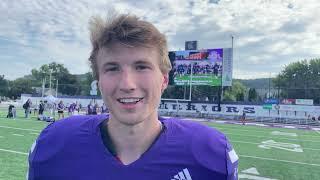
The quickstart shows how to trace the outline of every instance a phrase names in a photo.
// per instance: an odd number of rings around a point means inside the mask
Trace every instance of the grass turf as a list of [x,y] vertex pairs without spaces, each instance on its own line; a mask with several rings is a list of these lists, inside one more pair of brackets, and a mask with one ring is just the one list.
[[[273,128],[249,126],[211,123],[206,123],[207,125],[215,128],[225,133],[233,145],[239,157],[239,179],[253,179],[262,180],[262,178],[276,179],[305,180],[313,180],[320,179],[320,132],[304,130]],[[36,120],[36,116],[32,115],[29,119],[25,119],[22,110],[18,110],[18,116],[15,120],[5,118],[6,114],[6,110],[0,109],[0,116],[0,180],[20,180],[25,179],[27,168],[27,154],[32,144],[40,132],[48,123]],[[265,142],[274,142],[269,149],[258,147]],[[257,172],[246,172],[244,171],[251,168],[256,168]],[[288,151],[297,147],[304,152]],[[274,134],[275,131],[281,132],[281,135]]]

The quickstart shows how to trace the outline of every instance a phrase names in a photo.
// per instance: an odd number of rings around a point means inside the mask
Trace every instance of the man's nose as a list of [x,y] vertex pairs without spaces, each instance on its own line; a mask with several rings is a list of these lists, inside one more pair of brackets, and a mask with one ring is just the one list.
[[133,72],[129,69],[123,69],[121,73],[121,76],[119,84],[120,90],[124,92],[131,92],[135,90],[136,88],[135,77]]

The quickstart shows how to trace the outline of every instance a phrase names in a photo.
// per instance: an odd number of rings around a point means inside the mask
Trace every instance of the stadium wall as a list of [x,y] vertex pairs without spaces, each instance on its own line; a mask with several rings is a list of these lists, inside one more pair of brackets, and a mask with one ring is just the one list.
[[217,104],[204,103],[182,102],[166,101],[162,101],[159,107],[159,111],[163,113],[174,113],[195,115],[199,114],[210,115],[227,115],[240,116],[244,111],[247,116],[260,117],[272,117],[295,118],[301,118],[306,119],[310,116],[314,116],[316,117],[320,116],[320,106],[315,106],[293,105],[273,105],[271,109],[265,109],[263,105],[247,105],[225,104],[221,104],[221,110],[219,113]]
[[[306,119],[312,116],[316,117],[320,116],[320,106],[296,105],[272,105],[272,109],[265,109],[263,105],[249,105],[227,104],[221,104],[221,110],[219,113],[217,104],[207,103],[200,103],[184,101],[174,101],[162,100],[159,106],[159,113],[178,113],[181,115],[186,114],[190,115],[197,116],[205,114],[210,115],[223,115],[240,116],[244,111],[247,116],[258,117],[272,117],[295,118],[301,118]],[[97,98],[89,97],[57,97],[58,101],[62,100],[65,105],[76,102],[81,103],[84,107],[88,105],[93,100],[101,106],[103,102],[102,99],[98,97]],[[31,95],[23,94],[21,97],[20,105],[22,105],[26,100],[30,98],[34,105],[36,105],[44,98],[40,97],[32,97]]]

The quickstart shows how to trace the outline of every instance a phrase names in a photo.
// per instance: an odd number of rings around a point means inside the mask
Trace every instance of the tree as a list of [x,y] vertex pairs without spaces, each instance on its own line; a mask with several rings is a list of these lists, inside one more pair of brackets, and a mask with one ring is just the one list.
[[79,84],[75,76],[70,74],[65,74],[65,76],[60,76],[57,77],[59,85],[58,86],[58,92],[63,93],[61,94],[72,95],[77,95],[79,94],[81,89],[80,90]]
[[25,93],[29,94],[33,94],[35,92],[32,88],[31,84],[31,80],[25,77],[21,78],[19,78],[13,81],[10,81],[9,84],[8,90],[9,89],[7,96],[8,94],[8,97],[15,99],[18,97],[20,97],[21,94]]
[[[45,78],[46,82],[50,81],[50,75],[51,73],[51,77],[52,89],[55,85],[57,80],[58,80],[58,92],[63,94],[72,95],[76,95],[80,93],[81,89],[82,88],[79,88],[80,85],[75,76],[69,73],[68,69],[63,66],[63,64],[58,64],[54,62],[51,62],[53,63],[43,65],[38,69],[40,70],[34,69],[32,69],[31,73],[36,82],[35,84],[38,86],[41,86],[42,80]],[[47,88],[51,82],[45,84]]]
[[256,101],[258,97],[257,93],[255,88],[250,88],[248,94],[248,100],[251,102]]
[[[184,99],[184,87],[182,86],[169,85],[165,91],[163,92],[162,97],[162,98],[169,99]],[[189,93],[188,89],[186,89],[186,94],[189,95]],[[186,98],[187,100],[189,96]]]
[[90,95],[91,86],[90,86],[91,84],[95,79],[92,72],[87,72],[89,73],[85,73],[85,78],[81,83],[81,95],[86,95],[86,96]]
[[320,87],[320,59],[312,59],[308,61],[304,60],[300,61],[291,63],[284,68],[277,76],[273,81],[276,87],[281,90],[279,97],[299,99],[297,98],[308,99],[314,99],[314,103],[320,103],[320,91],[319,93]]
[[233,81],[232,86],[227,89],[228,90],[224,91],[223,100],[228,101],[244,101],[244,97],[246,93],[246,88],[241,82],[237,81]]
[[0,75],[0,96],[8,96],[8,89],[9,85],[8,82],[4,77],[4,75]]

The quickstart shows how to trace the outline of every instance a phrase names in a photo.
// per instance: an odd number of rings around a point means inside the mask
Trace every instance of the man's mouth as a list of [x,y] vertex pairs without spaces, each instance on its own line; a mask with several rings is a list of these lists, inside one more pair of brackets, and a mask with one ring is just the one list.
[[141,101],[143,98],[118,98],[117,101],[123,104],[135,104]]

